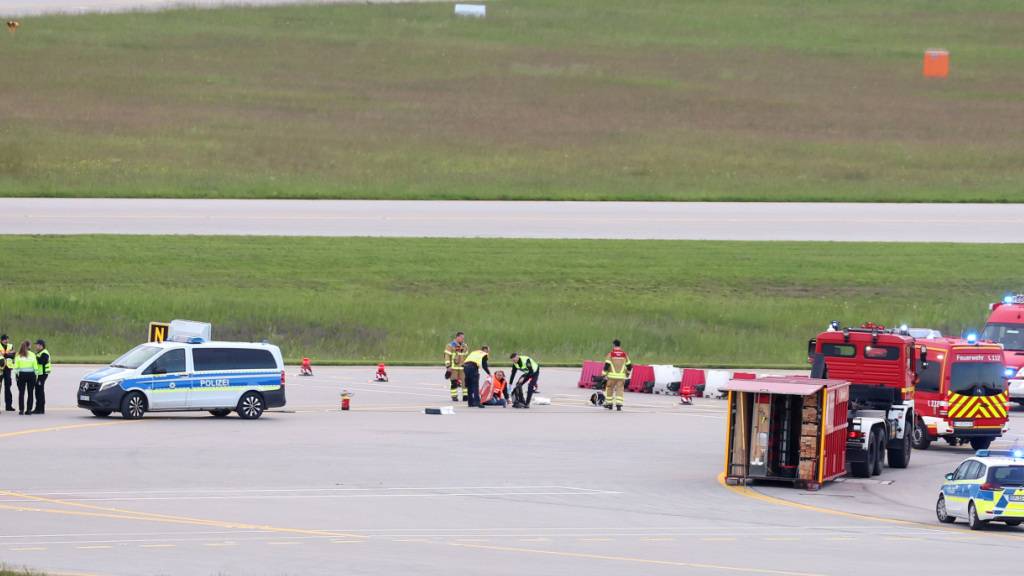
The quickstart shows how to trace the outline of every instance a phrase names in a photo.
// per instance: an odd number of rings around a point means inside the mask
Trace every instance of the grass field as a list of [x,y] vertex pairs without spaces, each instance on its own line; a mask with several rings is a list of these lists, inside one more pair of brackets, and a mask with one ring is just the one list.
[[[518,0],[492,3],[487,20],[454,20],[450,5],[317,6],[25,18],[18,33],[0,35],[3,72],[0,78],[0,195],[477,199],[679,200],[1024,201],[1024,74],[1024,5],[1018,0],[830,0]],[[921,79],[922,51],[937,45],[952,51],[952,77],[943,81]]]
[[956,332],[983,324],[989,302],[1019,285],[1019,273],[1010,265],[1019,250],[1016,246],[710,242],[360,239],[193,237],[6,237],[0,237],[0,250],[15,262],[27,252],[39,258],[38,266],[11,266],[0,277],[0,328],[17,340],[44,337],[57,360],[107,361],[144,339],[148,321],[181,318],[212,321],[215,339],[272,340],[293,360],[308,354],[316,362],[438,362],[447,339],[457,330],[466,330],[471,344],[489,343],[502,363],[511,350],[523,350],[544,363],[576,363],[603,355],[612,337],[622,338],[636,361],[704,365],[799,366],[805,359],[806,341],[835,319],[847,322],[904,322]]

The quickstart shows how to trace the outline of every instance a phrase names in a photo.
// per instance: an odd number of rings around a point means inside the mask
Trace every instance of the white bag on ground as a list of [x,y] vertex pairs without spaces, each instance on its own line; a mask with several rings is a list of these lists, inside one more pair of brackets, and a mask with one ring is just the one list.
[[531,403],[538,405],[551,405],[551,399],[546,397],[538,396],[533,396]]

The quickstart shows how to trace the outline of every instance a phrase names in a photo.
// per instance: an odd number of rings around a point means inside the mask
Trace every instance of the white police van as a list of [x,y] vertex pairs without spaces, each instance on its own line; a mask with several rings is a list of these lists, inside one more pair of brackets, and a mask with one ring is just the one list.
[[169,341],[139,345],[116,360],[108,367],[84,376],[78,388],[78,406],[91,411],[96,416],[104,418],[117,411],[126,419],[139,419],[147,412],[182,411],[208,411],[216,417],[225,417],[235,410],[242,419],[257,419],[268,408],[282,407],[286,404],[284,366],[280,349],[276,346],[264,343],[216,342],[203,337],[175,331],[172,322]]

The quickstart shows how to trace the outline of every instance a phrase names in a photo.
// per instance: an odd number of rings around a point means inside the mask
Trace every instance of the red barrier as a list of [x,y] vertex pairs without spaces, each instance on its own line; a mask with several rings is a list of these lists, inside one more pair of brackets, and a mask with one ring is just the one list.
[[733,379],[742,380],[746,379],[747,380],[753,380],[757,378],[756,373],[740,372],[733,372]]
[[706,383],[705,372],[699,369],[684,369],[680,389],[680,395],[687,397],[701,396],[700,386],[702,386]]
[[648,393],[652,393],[655,381],[655,376],[653,367],[648,365],[634,365],[627,386],[627,390],[631,392]]
[[602,376],[604,363],[600,361],[584,361],[580,378],[578,382],[578,387],[583,388],[593,388],[600,387],[600,383]]

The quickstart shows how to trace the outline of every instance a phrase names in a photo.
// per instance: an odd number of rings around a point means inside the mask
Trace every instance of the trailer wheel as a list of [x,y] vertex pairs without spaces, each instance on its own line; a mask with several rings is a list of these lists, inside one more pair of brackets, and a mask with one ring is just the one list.
[[913,448],[921,450],[927,450],[930,446],[932,440],[928,433],[927,427],[922,420],[917,420],[917,422],[913,432]]
[[912,440],[913,420],[908,416],[904,429],[904,435],[897,448],[891,448],[887,450],[888,453],[889,467],[894,468],[906,468],[909,464],[912,451]]

